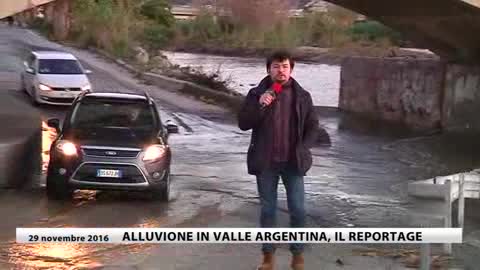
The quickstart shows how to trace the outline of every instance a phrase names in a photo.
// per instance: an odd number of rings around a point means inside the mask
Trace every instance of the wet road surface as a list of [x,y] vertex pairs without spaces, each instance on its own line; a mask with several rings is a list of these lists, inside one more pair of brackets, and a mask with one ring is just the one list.
[[[246,174],[246,152],[249,141],[249,132],[242,132],[236,126],[233,118],[220,109],[212,108],[201,111],[202,105],[186,103],[182,106],[183,99],[174,95],[180,102],[172,103],[168,92],[148,86],[162,112],[162,119],[171,119],[180,126],[180,133],[171,136],[170,141],[173,151],[172,176],[173,200],[167,204],[153,201],[141,194],[114,192],[77,191],[72,202],[51,202],[46,199],[43,180],[23,190],[0,190],[0,215],[6,218],[0,224],[0,267],[26,266],[35,269],[76,269],[82,266],[93,267],[98,264],[109,264],[121,258],[141,254],[152,257],[162,248],[149,245],[22,245],[14,243],[15,227],[143,227],[208,226],[223,220],[230,220],[229,226],[236,226],[235,213],[246,206],[251,210],[245,217],[251,223],[256,224],[257,195],[254,177]],[[479,165],[478,152],[480,145],[474,141],[443,136],[428,135],[415,137],[399,128],[386,127],[337,113],[326,113],[321,115],[321,123],[331,136],[332,146],[318,146],[313,149],[314,165],[305,180],[308,223],[314,227],[342,227],[346,226],[371,227],[396,227],[409,226],[409,201],[406,194],[406,185],[409,180],[417,180],[441,174],[451,173]],[[129,92],[148,87],[130,77],[118,76],[118,70],[104,61],[84,52],[79,52],[85,66],[93,71],[91,78],[95,91]],[[2,42],[1,52],[8,52],[9,63],[0,64],[6,70],[19,73],[25,52],[32,48],[60,48],[24,30],[0,28],[0,36],[8,38]],[[37,108],[44,119],[64,116],[65,108],[41,106]],[[474,235],[478,230],[478,217],[473,216],[466,219],[467,235]],[[287,210],[284,189],[280,184],[279,207],[283,213]],[[30,101],[25,93],[18,89],[10,93],[26,103]]]

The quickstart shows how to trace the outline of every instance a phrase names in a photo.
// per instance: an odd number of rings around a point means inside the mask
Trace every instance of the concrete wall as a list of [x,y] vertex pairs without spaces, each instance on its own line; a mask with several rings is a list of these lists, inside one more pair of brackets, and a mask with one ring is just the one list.
[[21,97],[25,94],[18,91],[20,84],[20,76],[18,72],[0,72],[0,188],[29,187],[28,184],[34,183],[40,178],[42,166],[42,136],[40,112],[29,104],[23,101]]
[[374,58],[356,57],[347,59],[342,63],[339,106],[342,110],[365,114],[371,117],[397,122],[401,122],[418,129],[429,129],[436,128],[441,125],[442,103],[442,94],[441,90],[443,82],[444,66],[439,61],[431,60],[382,59]]
[[151,83],[161,87],[165,89],[169,89],[172,91],[176,91],[197,97],[205,101],[211,100],[214,104],[222,104],[236,112],[240,107],[244,99],[242,95],[234,91],[230,92],[231,93],[218,91],[190,82],[167,77],[158,74],[150,73],[143,73],[141,76],[142,78]]
[[451,64],[441,61],[434,60],[384,59],[358,57],[346,59],[342,64],[339,106],[341,110],[363,114],[371,117],[405,124],[415,129],[436,129],[464,131],[470,130],[480,131],[480,82],[480,66]]
[[443,113],[443,125],[446,129],[455,130],[471,129],[480,130],[480,118],[477,117],[480,115],[480,66],[448,65],[446,70],[445,91],[445,95]]
[[42,142],[41,121],[39,112],[27,104],[21,102],[2,86],[0,97],[0,120],[2,132],[0,134],[0,188],[5,188],[22,187],[37,180],[40,176],[42,167],[42,158],[41,154],[42,148]]
[[71,0],[57,0],[56,2],[52,3],[53,7],[53,14],[54,16],[52,20],[53,24],[53,32],[55,39],[60,40],[65,40],[69,34],[71,22],[70,13],[70,8]]
[[15,21],[21,25],[26,25],[30,21],[36,17],[36,9],[39,5],[44,7],[45,20],[53,25],[53,37],[58,40],[65,40],[69,34],[71,23],[70,9],[72,1],[70,0],[26,0],[10,1],[0,0],[0,19],[14,14]]

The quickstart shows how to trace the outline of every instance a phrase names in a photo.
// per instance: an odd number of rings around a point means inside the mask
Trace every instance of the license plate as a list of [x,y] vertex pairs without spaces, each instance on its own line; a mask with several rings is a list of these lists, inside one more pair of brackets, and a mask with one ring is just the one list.
[[101,177],[116,178],[121,178],[122,176],[121,172],[120,170],[102,169],[98,169],[97,172],[97,177]]
[[64,97],[64,98],[68,97],[72,97],[75,96],[71,93],[67,93],[69,92],[65,93],[60,93],[60,97]]

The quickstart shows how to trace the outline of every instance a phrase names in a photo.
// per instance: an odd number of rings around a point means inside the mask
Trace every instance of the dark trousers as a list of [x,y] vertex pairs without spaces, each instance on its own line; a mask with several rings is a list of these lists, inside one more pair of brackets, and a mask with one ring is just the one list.
[[[257,176],[257,186],[261,204],[260,224],[262,228],[272,228],[276,227],[277,193],[279,179],[281,176],[286,191],[288,207],[290,218],[290,227],[297,228],[301,228],[305,226],[304,188],[304,180],[302,175],[295,170],[284,164],[275,164],[272,169],[267,170],[258,175]],[[294,254],[302,253],[304,249],[303,243],[292,243],[290,246],[290,251]],[[262,252],[273,252],[275,249],[274,245],[270,243],[264,243],[262,246]]]

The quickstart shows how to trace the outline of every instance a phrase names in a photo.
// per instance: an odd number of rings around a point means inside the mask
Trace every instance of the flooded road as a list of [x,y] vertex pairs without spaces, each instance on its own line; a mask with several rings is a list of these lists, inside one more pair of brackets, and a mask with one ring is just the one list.
[[[173,200],[168,204],[152,201],[143,194],[114,192],[77,191],[72,202],[53,202],[46,199],[43,180],[24,190],[0,190],[0,215],[7,217],[0,225],[0,269],[78,269],[113,264],[122,259],[135,257],[154,258],[166,250],[171,254],[185,254],[179,251],[156,245],[59,245],[51,244],[33,245],[15,244],[15,227],[162,227],[203,226],[251,226],[257,222],[258,199],[254,177],[246,173],[246,153],[251,133],[238,130],[233,116],[214,111],[192,113],[192,106],[176,107],[165,101],[165,92],[148,86],[150,93],[161,110],[163,120],[170,119],[180,126],[179,134],[172,135],[169,140],[173,150],[172,177]],[[422,179],[436,175],[452,173],[474,166],[480,167],[480,144],[471,138],[460,140],[456,137],[428,135],[414,137],[400,127],[383,126],[336,112],[324,112],[320,114],[320,122],[330,135],[332,146],[316,146],[312,151],[314,158],[313,167],[306,178],[306,203],[309,227],[399,227],[411,225],[406,187],[408,181]],[[133,91],[148,88],[140,82],[116,75],[117,70],[108,71],[96,65],[96,57],[81,53],[81,59],[89,69],[93,70],[91,78],[95,91]],[[59,48],[20,29],[8,31],[0,28],[0,35],[11,39],[18,49],[38,46],[45,48]],[[66,108],[42,106],[38,108],[44,120],[53,117],[63,118]],[[48,147],[54,135],[46,128],[44,134],[44,162],[48,161]],[[469,228],[466,236],[478,233],[477,217],[468,217],[466,223]],[[287,209],[284,188],[280,184],[279,205],[281,213],[285,214]],[[28,104],[28,97],[18,89],[13,95]],[[17,62],[23,61],[18,56],[9,68],[19,71]],[[287,221],[283,215],[279,221],[285,226]],[[303,68],[298,64],[298,72]]]

